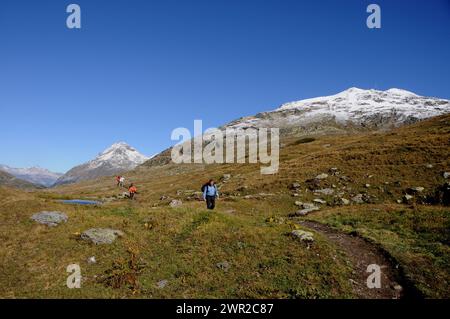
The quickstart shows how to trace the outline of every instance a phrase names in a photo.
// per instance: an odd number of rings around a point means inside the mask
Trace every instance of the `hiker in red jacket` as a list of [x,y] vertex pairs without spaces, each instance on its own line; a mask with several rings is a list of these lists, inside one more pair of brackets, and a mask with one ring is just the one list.
[[116,176],[116,180],[118,188],[120,186],[120,182],[121,176]]
[[136,193],[137,193],[137,188],[133,185],[135,184],[131,184],[129,187],[128,192],[129,190],[129,197],[132,201],[133,200]]

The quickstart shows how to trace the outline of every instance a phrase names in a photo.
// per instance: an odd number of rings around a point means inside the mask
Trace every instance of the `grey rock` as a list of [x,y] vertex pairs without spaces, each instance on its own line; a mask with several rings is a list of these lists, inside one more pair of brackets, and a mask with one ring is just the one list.
[[314,190],[314,193],[319,194],[328,195],[332,195],[334,193],[334,189],[330,188],[326,188],[322,189]]
[[159,289],[162,289],[166,287],[168,283],[168,280],[161,280],[156,283],[156,287]]
[[181,206],[183,204],[181,200],[177,200],[176,199],[172,200],[169,204],[169,206],[173,208]]
[[350,199],[355,203],[360,204],[364,203],[363,196],[362,194],[359,194],[355,196]]
[[44,224],[50,227],[54,227],[63,222],[67,222],[68,218],[66,214],[60,212],[52,211],[42,211],[44,212],[37,213],[31,216],[31,219],[41,224]]
[[231,174],[223,174],[222,179],[223,181],[227,181],[231,178]]
[[325,200],[317,198],[318,199],[314,199],[313,202],[321,204],[327,204],[327,202]]
[[296,183],[292,183],[289,188],[292,189],[297,189],[301,187],[301,185],[299,183],[295,182]]
[[96,259],[95,256],[92,256],[88,258],[87,261],[88,264],[94,264],[96,263]]
[[339,173],[340,173],[338,168],[334,167],[330,168],[329,171],[330,175],[339,175]]
[[450,172],[444,172],[443,175],[444,178],[446,179],[450,177]]
[[298,239],[302,241],[310,242],[314,241],[314,235],[313,233],[301,230],[293,230],[291,233],[291,235]]
[[314,178],[320,180],[328,178],[328,174],[324,173],[318,175]]
[[412,195],[406,194],[403,196],[403,202],[407,203],[411,201],[414,197]]
[[121,237],[125,235],[122,231],[106,228],[93,228],[86,231],[81,234],[81,238],[84,240],[90,241],[95,244],[97,245],[102,244],[109,244],[113,243],[116,239],[117,237]]
[[411,190],[411,191],[415,193],[420,193],[424,191],[424,187],[413,187],[409,189]]

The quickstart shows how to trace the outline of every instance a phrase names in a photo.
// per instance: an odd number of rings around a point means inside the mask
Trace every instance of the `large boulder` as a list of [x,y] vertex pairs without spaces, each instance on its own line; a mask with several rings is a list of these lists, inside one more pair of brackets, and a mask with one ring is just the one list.
[[54,211],[42,211],[44,212],[37,213],[31,216],[31,219],[38,223],[48,225],[46,226],[52,227],[56,226],[61,223],[63,222],[67,222],[68,218],[66,214],[60,212]]
[[114,242],[118,237],[122,237],[124,235],[123,231],[106,228],[93,228],[86,231],[81,234],[81,238],[85,240],[90,241],[95,244],[97,245],[102,244],[110,244]]

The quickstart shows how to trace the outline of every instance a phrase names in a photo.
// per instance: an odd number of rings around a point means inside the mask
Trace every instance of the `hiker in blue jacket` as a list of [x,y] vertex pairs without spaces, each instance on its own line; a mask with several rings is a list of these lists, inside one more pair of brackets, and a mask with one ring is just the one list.
[[206,201],[207,207],[207,209],[213,210],[215,207],[215,201],[219,196],[219,194],[216,186],[214,180],[210,179],[206,184],[202,186],[203,196],[204,201]]

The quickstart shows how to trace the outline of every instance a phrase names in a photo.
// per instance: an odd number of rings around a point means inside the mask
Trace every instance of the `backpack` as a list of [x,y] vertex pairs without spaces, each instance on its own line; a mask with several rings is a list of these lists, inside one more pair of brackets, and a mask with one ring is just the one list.
[[203,184],[201,188],[201,192],[204,193],[206,188],[208,185],[208,183],[204,184]]

